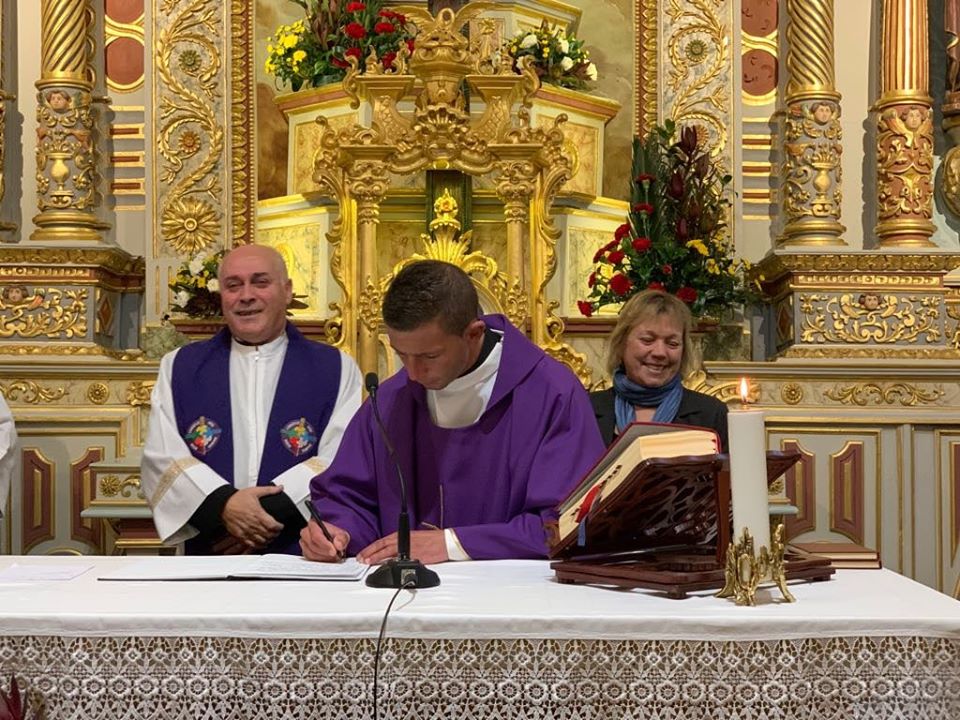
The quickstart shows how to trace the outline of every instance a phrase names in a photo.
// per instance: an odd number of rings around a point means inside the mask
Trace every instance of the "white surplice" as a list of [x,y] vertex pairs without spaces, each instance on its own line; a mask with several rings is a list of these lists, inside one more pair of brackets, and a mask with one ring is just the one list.
[[[194,537],[197,533],[188,520],[210,493],[229,482],[192,454],[180,434],[176,421],[171,380],[176,350],[164,356],[151,398],[152,407],[141,467],[141,487],[152,509],[158,534],[166,544],[175,544]],[[279,338],[261,346],[248,346],[232,341],[229,364],[234,468],[234,487],[241,489],[256,485],[268,422],[288,343],[287,334],[282,334]],[[360,371],[355,361],[341,350],[341,372],[335,408],[318,442],[317,456],[307,459],[272,479],[295,504],[304,517],[308,517],[303,501],[308,497],[310,480],[329,465],[338,449],[344,430],[360,405],[361,397]]]
[[11,411],[4,398],[0,394],[0,517],[4,516],[14,471],[17,465],[17,435]]

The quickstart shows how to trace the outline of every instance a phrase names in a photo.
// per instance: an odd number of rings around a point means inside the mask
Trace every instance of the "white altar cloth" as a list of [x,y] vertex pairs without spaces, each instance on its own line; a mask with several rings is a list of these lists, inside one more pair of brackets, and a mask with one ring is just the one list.
[[[755,607],[738,607],[707,592],[682,600],[671,600],[651,591],[631,591],[556,583],[547,562],[533,561],[457,562],[436,566],[442,582],[438,588],[403,592],[390,616],[391,637],[620,639],[753,640],[859,636],[922,636],[960,639],[960,602],[888,570],[841,570],[828,582],[790,584],[798,603],[766,602]],[[103,582],[96,578],[125,563],[176,564],[180,557],[135,558],[85,557],[76,560],[95,567],[73,581],[0,585],[0,633],[90,636],[129,635],[176,635],[307,638],[312,637],[375,638],[391,591],[368,588],[362,582],[328,583],[253,581],[154,582]],[[18,564],[63,564],[64,558],[16,557]],[[778,598],[776,591],[760,590],[764,598]],[[15,560],[0,557],[0,570]]]
[[[381,668],[381,717],[527,720],[692,719],[785,720],[819,718],[958,720],[960,716],[960,603],[890,571],[839,571],[830,582],[790,584],[798,603],[767,602],[749,609],[706,593],[676,601],[647,591],[559,585],[544,561],[465,562],[437,566],[442,585],[434,589],[401,593],[390,616]],[[73,580],[0,584],[0,685],[12,671],[44,702],[47,717],[91,720],[124,718],[248,720],[255,718],[365,719],[371,717],[374,640],[392,591],[371,589],[360,583],[249,581],[159,582],[103,582],[96,578],[130,559],[82,557],[75,560],[95,567]],[[0,569],[13,562],[63,564],[69,558],[0,558]],[[152,561],[175,564],[177,558],[159,557]]]

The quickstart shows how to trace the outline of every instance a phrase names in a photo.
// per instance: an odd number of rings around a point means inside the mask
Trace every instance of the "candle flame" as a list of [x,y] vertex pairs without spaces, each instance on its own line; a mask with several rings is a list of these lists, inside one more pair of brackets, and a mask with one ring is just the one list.
[[739,392],[741,401],[744,405],[748,402],[749,394],[749,387],[748,382],[746,377],[742,377],[740,381]]

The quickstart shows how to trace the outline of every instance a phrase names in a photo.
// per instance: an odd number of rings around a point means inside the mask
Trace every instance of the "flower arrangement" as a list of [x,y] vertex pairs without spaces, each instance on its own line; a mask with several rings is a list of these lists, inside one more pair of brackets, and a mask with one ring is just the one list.
[[570,89],[582,90],[598,78],[595,64],[589,58],[589,51],[584,48],[584,43],[572,34],[568,34],[560,27],[550,28],[544,20],[540,27],[533,31],[520,30],[506,45],[506,51],[514,60],[515,68],[520,58],[529,56],[533,58],[533,67],[542,82]]
[[41,716],[40,710],[35,704],[31,704],[25,695],[21,693],[16,677],[11,674],[9,695],[0,687],[0,720],[38,720]]
[[208,318],[221,316],[221,311],[218,274],[219,265],[225,252],[221,250],[208,255],[199,255],[191,260],[182,263],[175,277],[169,284],[169,288],[174,294],[172,310],[194,318]]
[[371,0],[343,2],[343,0],[290,0],[303,8],[306,17],[291,24],[278,27],[267,47],[265,71],[282,83],[288,83],[295,92],[305,86],[315,87],[342,79],[349,67],[349,57],[356,57],[362,71],[365,66],[364,61],[374,49],[386,72],[393,69],[393,61],[404,44],[412,54],[413,48],[414,28],[402,14],[383,7],[383,0]]
[[660,289],[674,294],[688,305],[695,317],[716,317],[733,306],[751,299],[755,295],[745,276],[750,267],[749,261],[735,258],[726,223],[729,205],[725,189],[731,178],[721,174],[692,126],[683,128],[677,141],[675,123],[669,121],[654,129],[644,138],[634,138],[631,190],[631,208],[627,222],[618,227],[611,241],[598,249],[593,258],[595,267],[587,282],[590,291],[586,299],[577,301],[580,312],[588,317],[603,306],[621,303],[636,292],[649,288]]

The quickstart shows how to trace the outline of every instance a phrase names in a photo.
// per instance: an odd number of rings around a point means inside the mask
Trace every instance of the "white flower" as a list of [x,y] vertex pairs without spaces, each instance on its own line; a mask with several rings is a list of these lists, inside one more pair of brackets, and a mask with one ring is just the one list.
[[558,43],[560,51],[564,54],[568,53],[569,49],[569,41],[565,38],[560,38]]
[[592,81],[596,80],[598,75],[596,67],[594,63],[590,62],[586,69],[586,74],[588,78]]
[[563,71],[568,71],[574,67],[574,61],[570,57],[565,55],[560,62],[560,66]]
[[533,47],[538,45],[538,40],[536,35],[532,33],[528,33],[523,39],[520,44],[520,47],[525,49]]
[[191,297],[190,293],[185,290],[181,290],[176,292],[174,296],[174,304],[180,307],[185,307],[189,301]]
[[202,257],[197,257],[190,261],[189,265],[189,269],[192,275],[196,276],[200,274],[202,270],[204,265],[204,261]]
[[212,293],[219,292],[220,288],[219,283],[217,278],[211,278],[207,283],[207,289]]

